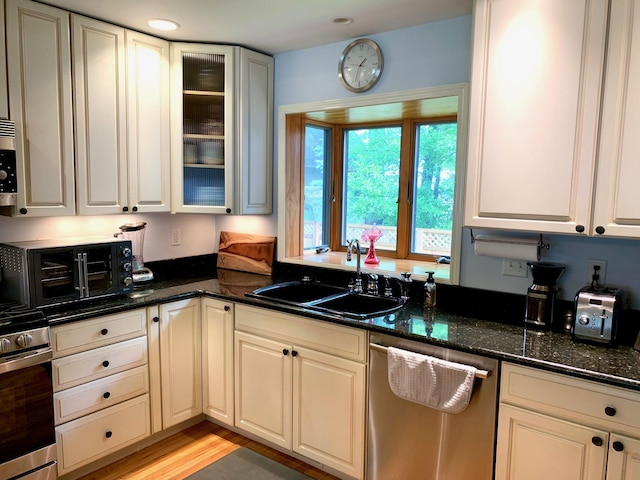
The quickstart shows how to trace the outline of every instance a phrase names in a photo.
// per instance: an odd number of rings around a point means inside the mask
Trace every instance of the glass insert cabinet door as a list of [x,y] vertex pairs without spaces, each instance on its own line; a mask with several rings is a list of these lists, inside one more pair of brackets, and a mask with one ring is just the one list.
[[175,134],[172,155],[172,179],[173,211],[191,212],[232,213],[232,184],[234,149],[233,136],[234,52],[232,47],[186,44],[173,44],[172,49],[172,121]]

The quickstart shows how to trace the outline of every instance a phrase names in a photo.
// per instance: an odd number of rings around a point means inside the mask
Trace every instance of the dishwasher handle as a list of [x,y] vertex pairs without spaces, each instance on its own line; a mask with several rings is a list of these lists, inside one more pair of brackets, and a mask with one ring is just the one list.
[[[476,369],[475,376],[477,378],[483,379],[487,379],[491,374],[491,371],[489,370]],[[381,352],[386,354],[388,349],[388,347],[381,345],[373,343],[370,343],[370,349]]]

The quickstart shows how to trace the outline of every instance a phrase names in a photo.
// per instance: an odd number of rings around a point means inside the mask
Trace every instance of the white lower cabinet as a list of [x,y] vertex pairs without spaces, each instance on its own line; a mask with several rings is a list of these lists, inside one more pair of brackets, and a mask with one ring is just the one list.
[[202,302],[202,373],[203,395],[203,409],[204,413],[220,423],[233,426],[234,422],[234,393],[233,389],[234,373],[233,335],[234,327],[234,305],[230,302],[203,297]]
[[501,405],[499,417],[499,447],[496,465],[496,479],[533,480],[573,479],[588,480],[604,479],[606,460],[606,448],[609,433],[507,405]]
[[202,413],[201,366],[201,329],[200,298],[192,298],[164,304],[149,308],[149,344],[152,428],[153,433],[170,427],[192,418]]
[[140,309],[52,327],[51,331],[53,351],[52,373],[54,396],[54,409],[58,455],[58,474],[63,475],[145,438],[150,435],[149,375],[147,361],[146,310]]
[[632,480],[640,480],[640,428],[640,395],[632,391],[565,376],[504,363],[502,373],[497,443],[495,480]]
[[318,321],[258,308],[236,304],[235,361],[235,425],[283,449],[290,450],[354,478],[363,478],[365,425],[366,352],[366,332]]

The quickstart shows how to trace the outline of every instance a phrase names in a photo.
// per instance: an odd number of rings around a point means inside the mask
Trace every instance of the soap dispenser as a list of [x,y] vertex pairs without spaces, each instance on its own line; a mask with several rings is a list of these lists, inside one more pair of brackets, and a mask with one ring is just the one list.
[[425,283],[424,288],[425,299],[424,302],[424,309],[433,309],[436,305],[436,285],[434,277],[433,278],[434,272],[432,271],[427,271],[428,277]]

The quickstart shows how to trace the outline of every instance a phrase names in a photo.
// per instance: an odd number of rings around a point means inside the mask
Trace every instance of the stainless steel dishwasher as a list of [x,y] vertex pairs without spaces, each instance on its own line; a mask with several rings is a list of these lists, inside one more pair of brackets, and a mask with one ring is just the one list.
[[[493,478],[498,377],[498,361],[490,358],[381,334],[371,334],[370,353],[368,413],[367,480],[489,480]],[[458,414],[450,414],[399,398],[391,390],[388,379],[386,349],[388,345],[454,362],[466,364],[489,372],[488,378],[475,378],[472,397],[467,408]]]

